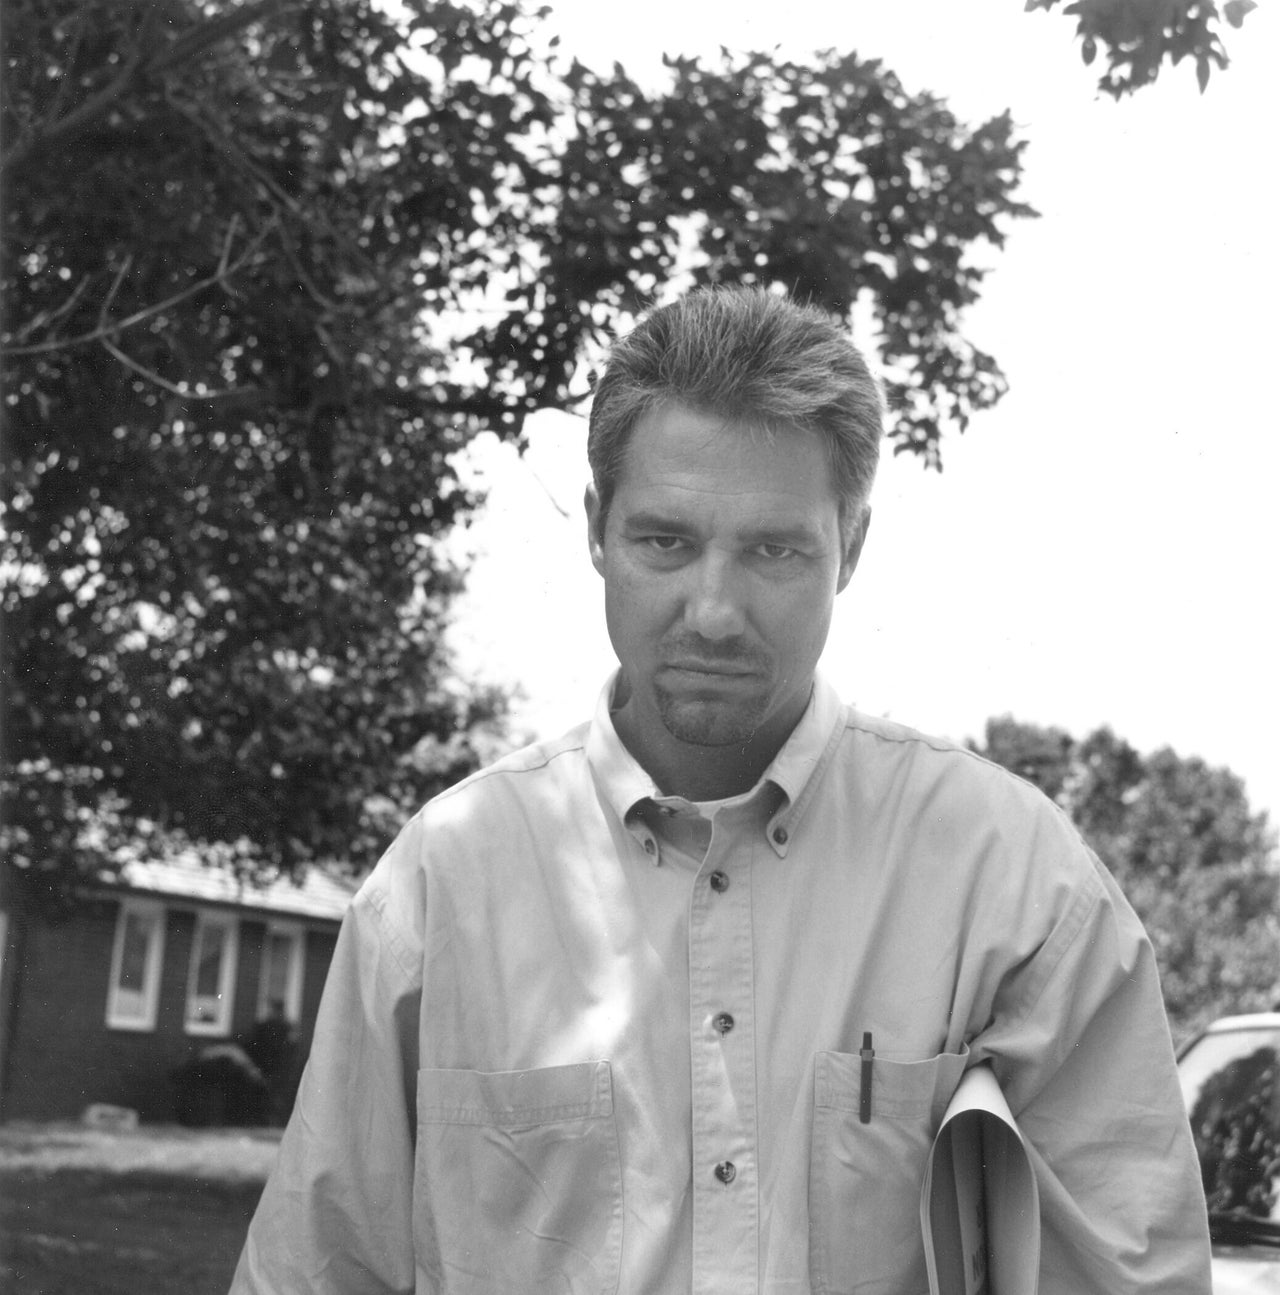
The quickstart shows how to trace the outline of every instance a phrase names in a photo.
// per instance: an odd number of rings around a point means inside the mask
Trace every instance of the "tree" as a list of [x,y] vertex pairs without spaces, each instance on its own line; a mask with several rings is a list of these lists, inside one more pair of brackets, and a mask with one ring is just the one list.
[[1176,1032],[1186,1035],[1220,1014],[1272,1007],[1280,995],[1278,970],[1280,875],[1267,814],[1251,812],[1241,780],[1227,769],[1211,767],[1198,757],[1182,757],[1166,747],[1144,756],[1104,726],[1078,742],[1060,729],[1036,727],[1006,717],[989,721],[981,753],[1038,786],[1063,807],[1113,874],[1142,918],[1156,950],[1167,1007]]
[[6,492],[0,571],[6,620],[5,841],[10,859],[60,885],[107,859],[185,839],[250,868],[331,856],[365,863],[403,812],[475,762],[474,730],[501,707],[459,684],[440,637],[459,578],[437,542],[476,503],[455,478],[451,457],[482,427],[518,439],[530,412],[584,399],[583,359],[676,275],[781,285],[847,314],[860,298],[871,307],[894,378],[896,447],[938,463],[940,437],[1002,394],[998,365],[962,339],[961,318],[983,282],[975,251],[1002,243],[1009,220],[1032,213],[1016,199],[1022,149],[1006,115],[970,129],[933,96],[909,94],[882,65],[827,51],[805,65],[740,54],[713,68],[677,59],[662,92],[646,93],[618,67],[608,76],[559,62],[536,20],[513,3],[345,0],[11,0],[4,25],[4,452]]
[[[1239,28],[1248,14],[1258,7],[1255,0],[1226,0],[1221,8],[1212,0],[1074,0],[1063,8],[1064,13],[1076,17],[1084,64],[1092,65],[1100,48],[1106,52],[1107,65],[1098,82],[1100,90],[1117,99],[1154,82],[1166,62],[1175,65],[1189,57],[1194,63],[1200,91],[1206,90],[1214,66],[1224,70],[1230,63],[1220,35],[1220,17],[1234,28]],[[1026,0],[1026,10],[1052,10],[1061,0]]]

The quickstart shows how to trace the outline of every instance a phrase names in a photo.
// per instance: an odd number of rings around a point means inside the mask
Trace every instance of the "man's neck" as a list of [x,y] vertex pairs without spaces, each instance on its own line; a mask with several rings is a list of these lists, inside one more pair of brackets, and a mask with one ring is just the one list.
[[625,703],[611,715],[619,739],[664,795],[679,795],[691,801],[720,800],[745,793],[754,787],[794,729],[800,715],[781,732],[758,733],[746,742],[722,746],[706,746],[684,742],[664,732],[654,735],[651,728],[636,724],[629,705]]

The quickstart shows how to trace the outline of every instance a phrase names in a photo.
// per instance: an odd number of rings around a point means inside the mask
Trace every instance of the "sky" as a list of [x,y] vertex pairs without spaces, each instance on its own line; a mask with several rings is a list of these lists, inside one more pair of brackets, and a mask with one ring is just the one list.
[[[1280,616],[1280,424],[1275,405],[1280,273],[1274,133],[1279,120],[1280,5],[1264,3],[1226,40],[1233,64],[1200,95],[1189,65],[1164,69],[1159,82],[1120,104],[1098,94],[1067,17],[1023,11],[1021,0],[789,1],[784,5],[657,0],[603,11],[597,0],[558,0],[546,21],[578,59],[656,81],[663,51],[714,57],[719,47],[774,49],[791,58],[828,46],[882,59],[911,90],[939,94],[970,125],[1008,108],[1028,144],[1021,197],[1042,215],[1013,225],[963,333],[996,357],[1011,385],[1003,401],[943,444],[943,473],[926,472],[915,457],[885,457],[873,498],[874,522],[856,577],[840,598],[821,669],[858,708],[959,740],[981,736],[987,718],[1004,714],[1082,735],[1105,723],[1144,752],[1166,745],[1242,775],[1252,804],[1280,822],[1278,635]],[[489,492],[487,505],[458,542],[473,564],[452,636],[464,674],[516,689],[513,732],[548,738],[588,716],[614,658],[604,629],[602,587],[588,560],[580,499],[586,480],[584,418],[550,413],[532,422],[526,456],[482,436],[468,469]]]

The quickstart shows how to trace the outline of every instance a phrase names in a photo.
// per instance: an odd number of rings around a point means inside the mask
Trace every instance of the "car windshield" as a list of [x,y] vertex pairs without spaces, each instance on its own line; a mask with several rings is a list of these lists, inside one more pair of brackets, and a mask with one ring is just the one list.
[[1280,1025],[1242,1026],[1208,1033],[1192,1044],[1179,1061],[1180,1078],[1200,1161],[1214,1240],[1229,1244],[1280,1244]]

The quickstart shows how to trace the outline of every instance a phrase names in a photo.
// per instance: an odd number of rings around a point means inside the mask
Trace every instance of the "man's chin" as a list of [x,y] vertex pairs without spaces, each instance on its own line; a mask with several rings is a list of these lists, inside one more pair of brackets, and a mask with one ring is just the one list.
[[668,698],[660,698],[660,717],[668,733],[681,743],[712,748],[746,745],[758,731],[761,707],[744,708],[740,703],[732,706],[712,701]]

